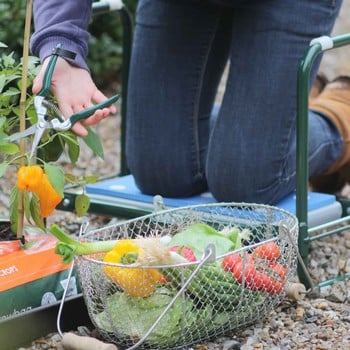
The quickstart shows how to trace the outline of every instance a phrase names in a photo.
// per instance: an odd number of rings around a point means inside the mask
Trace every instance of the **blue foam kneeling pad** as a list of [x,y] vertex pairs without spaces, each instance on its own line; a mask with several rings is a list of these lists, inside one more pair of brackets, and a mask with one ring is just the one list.
[[[136,185],[132,175],[121,176],[87,185],[86,189],[87,193],[92,199],[97,198],[107,203],[117,206],[120,202],[125,206],[126,202],[151,211],[152,212],[154,196],[142,194]],[[310,227],[325,223],[341,217],[342,210],[340,204],[334,195],[314,192],[308,193],[308,223]],[[165,206],[170,208],[202,204],[207,204],[216,202],[210,192],[201,193],[203,194],[182,198],[172,198],[162,197]],[[296,193],[292,193],[279,202],[275,206],[288,211],[294,214],[296,213]]]

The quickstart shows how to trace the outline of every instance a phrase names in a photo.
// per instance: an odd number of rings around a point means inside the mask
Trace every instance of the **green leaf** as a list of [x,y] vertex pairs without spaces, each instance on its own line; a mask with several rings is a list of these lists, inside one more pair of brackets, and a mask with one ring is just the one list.
[[33,193],[30,203],[30,210],[31,216],[34,222],[38,227],[44,231],[46,231],[46,227],[42,218],[40,208],[40,202],[39,197],[35,194]]
[[3,96],[13,96],[18,95],[20,94],[20,90],[16,88],[12,87],[8,88],[5,92],[2,93]]
[[66,140],[66,142],[70,142],[79,145],[78,142],[78,136],[74,133],[72,131],[68,130],[69,131],[61,132],[60,131],[60,136]]
[[28,59],[28,69],[29,71],[33,71],[34,75],[37,72],[40,67],[38,67],[38,63],[40,62],[39,58],[35,56],[29,56]]
[[3,74],[5,75],[1,75],[1,77],[4,77],[4,82],[3,80],[4,86],[5,86],[11,82],[19,78],[20,78],[20,74]]
[[0,130],[0,145],[8,144],[8,135]]
[[48,163],[44,163],[44,168],[45,172],[48,176],[49,181],[56,191],[63,197],[65,179],[63,170],[59,167]]
[[75,203],[75,209],[78,216],[80,217],[84,216],[87,212],[90,206],[90,199],[87,195],[83,194],[80,194],[76,196]]
[[13,55],[14,53],[12,52],[8,55],[6,55],[2,57],[4,66],[7,67],[14,66],[15,62],[15,58],[14,60]]
[[2,92],[4,87],[5,87],[6,81],[6,76],[4,75],[0,75],[0,93]]
[[9,165],[9,163],[5,162],[4,163],[0,163],[0,177],[5,173]]
[[77,184],[75,183],[79,183],[79,177],[72,174],[67,174],[66,172],[65,177],[66,181],[70,183]]
[[216,249],[217,256],[220,256],[230,251],[236,250],[235,249],[234,243],[228,238],[218,232],[210,226],[202,223],[198,223],[189,226],[183,230],[177,233],[173,236],[169,245],[172,246],[176,245],[188,247],[192,249],[198,259],[201,258],[208,244],[214,244]]
[[64,149],[64,140],[59,137],[57,133],[55,133],[51,135],[50,134],[46,142],[44,141],[42,146],[41,144],[38,153],[39,157],[45,162],[54,162],[58,160],[62,153]]
[[28,222],[31,222],[31,215],[30,206],[31,196],[29,192],[25,191],[23,193],[23,201],[24,213],[26,218]]
[[4,117],[0,117],[0,128],[1,130],[4,126],[7,120],[8,119]]
[[68,149],[68,154],[69,158],[73,165],[74,164],[78,161],[78,160],[80,152],[80,148],[79,144],[67,141]]
[[80,152],[80,148],[77,135],[75,134],[71,131],[67,131],[67,132],[60,133],[61,138],[66,142],[68,149],[68,155],[73,165],[77,162]]
[[90,128],[88,128],[88,134],[87,136],[83,138],[83,140],[86,144],[93,152],[94,154],[102,159],[104,159],[104,153],[102,144],[97,134]]
[[17,186],[14,186],[11,191],[10,194],[10,205],[9,210],[11,226],[12,232],[17,232],[18,222],[18,190]]
[[26,112],[27,114],[28,119],[31,125],[35,124],[38,119],[38,117],[36,113],[35,108],[32,107],[34,106],[30,106],[30,108],[28,108]]
[[98,181],[99,177],[100,176],[94,175],[90,175],[92,176],[84,176],[84,181],[86,184],[90,184],[95,183]]
[[[97,315],[96,320],[97,326],[107,332],[116,331],[126,337],[134,337],[139,340],[144,337],[163,312],[165,307],[174,300],[174,293],[164,287],[156,289],[152,295],[146,298],[133,298],[126,293],[118,292],[109,296],[104,300],[105,310],[113,310],[118,309],[118,313],[110,313],[103,311]],[[194,319],[193,324],[197,326],[200,321],[199,314],[193,302],[190,298],[183,299],[178,297],[171,307],[160,320],[157,326],[147,338],[148,344],[153,344],[152,348],[156,348],[156,344],[166,348],[174,343],[174,339],[178,339],[178,334],[180,334],[184,319],[188,320],[191,315]],[[130,318],[134,322],[129,322]]]
[[12,144],[8,143],[10,144],[0,144],[0,153],[9,154],[14,154],[18,152],[19,150],[19,148],[17,144]]

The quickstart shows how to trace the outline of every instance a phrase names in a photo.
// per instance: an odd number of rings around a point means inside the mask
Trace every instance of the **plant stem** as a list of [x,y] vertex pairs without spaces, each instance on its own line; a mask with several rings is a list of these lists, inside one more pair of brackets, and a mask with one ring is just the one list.
[[[20,102],[20,132],[24,132],[26,125],[26,108],[27,86],[28,67],[29,45],[31,27],[32,11],[32,0],[27,0],[26,5],[26,12],[24,34],[23,50],[22,73],[22,80]],[[18,218],[17,233],[17,237],[21,237],[23,234],[24,217],[24,213],[23,192],[19,190],[18,193]],[[20,152],[22,156],[21,165],[24,165],[25,144],[25,140],[21,138],[20,143]]]

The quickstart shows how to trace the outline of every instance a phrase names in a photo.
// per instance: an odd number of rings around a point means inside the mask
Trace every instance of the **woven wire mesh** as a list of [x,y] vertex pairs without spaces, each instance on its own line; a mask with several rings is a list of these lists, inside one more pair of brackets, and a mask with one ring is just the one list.
[[[244,327],[267,316],[269,312],[279,304],[285,295],[285,286],[288,281],[295,277],[297,261],[294,248],[297,244],[298,228],[296,217],[288,212],[274,207],[262,205],[219,203],[221,204],[202,205],[166,210],[92,231],[82,237],[83,241],[89,241],[172,235],[195,223],[205,223],[218,231],[236,228],[252,232],[250,237],[239,250],[233,251],[241,256],[244,264],[239,281],[230,274],[222,274],[220,270],[224,259],[233,252],[223,255],[214,257],[215,261],[205,263],[202,259],[193,263],[155,267],[163,274],[165,282],[159,284],[154,294],[147,298],[134,298],[127,296],[119,286],[106,277],[104,270],[107,263],[102,262],[103,256],[77,257],[76,263],[83,294],[91,320],[104,340],[115,343],[124,348],[177,349],[210,339]],[[274,290],[275,286],[271,286],[267,289],[261,288],[262,281],[251,277],[244,266],[248,265],[252,250],[269,241],[275,242],[278,246],[281,254],[277,262],[285,267],[285,274],[282,289]],[[271,268],[264,258],[255,262],[255,266],[262,274],[271,275]],[[116,264],[107,264],[113,267],[121,266]],[[137,269],[149,269],[148,265]]]

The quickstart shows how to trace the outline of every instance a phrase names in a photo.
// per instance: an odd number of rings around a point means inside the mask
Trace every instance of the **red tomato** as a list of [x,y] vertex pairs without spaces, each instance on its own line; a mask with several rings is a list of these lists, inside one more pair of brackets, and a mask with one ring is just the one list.
[[272,295],[280,294],[282,293],[284,284],[282,282],[278,281],[274,280],[276,281],[273,281],[273,285],[271,290],[268,292]]
[[171,249],[169,250],[176,252],[181,255],[185,258],[190,262],[194,262],[198,260],[197,259],[194,253],[191,248],[184,246],[173,246],[169,248]]
[[245,254],[242,256],[241,254],[237,253],[233,253],[225,257],[222,262],[222,266],[224,270],[233,272],[233,269],[237,263],[242,262],[250,263],[254,264],[254,259],[252,255],[250,254]]
[[266,274],[264,272],[260,272],[259,275],[259,276],[261,280],[261,286],[260,291],[265,291],[269,293],[270,293],[273,291],[274,287],[274,280]]
[[243,283],[244,280],[244,285],[249,288],[255,290],[258,288],[259,282],[259,278],[257,278],[257,273],[258,273],[253,263],[249,262],[245,262],[245,263],[242,261],[237,263],[234,267],[232,272],[234,277],[239,283]]
[[253,254],[254,252],[254,255],[262,259],[264,259],[270,261],[276,261],[280,256],[281,255],[280,250],[278,246],[275,242],[269,242],[260,245],[254,249]]
[[273,271],[276,275],[277,276],[282,280],[280,281],[284,281],[286,277],[287,272],[286,267],[279,263],[275,263],[270,266]]
[[222,262],[222,267],[225,271],[229,271],[233,272],[233,270],[236,264],[242,262],[242,259],[240,255],[241,254],[235,253],[224,257],[223,261]]
[[242,258],[242,262],[246,262],[250,263],[255,264],[255,262],[254,258],[252,254],[244,254]]
[[239,283],[244,283],[244,287],[248,288],[254,291],[263,291],[268,293],[272,295],[280,294],[283,290],[284,282],[277,280],[272,276],[267,275],[266,273],[258,270],[252,261],[253,260],[244,262],[236,258],[237,260],[232,270],[232,274]]

